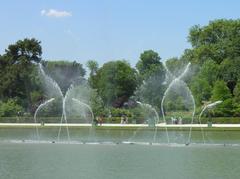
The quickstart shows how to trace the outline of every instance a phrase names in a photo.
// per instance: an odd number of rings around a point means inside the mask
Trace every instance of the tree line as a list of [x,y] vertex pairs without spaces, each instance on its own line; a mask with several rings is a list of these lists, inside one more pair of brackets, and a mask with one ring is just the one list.
[[[119,110],[130,115],[132,107],[136,106],[136,101],[140,101],[152,105],[159,111],[163,94],[170,82],[166,80],[166,70],[164,67],[163,61],[158,53],[152,50],[147,50],[142,52],[136,65],[133,68],[127,61],[123,60],[110,61],[105,63],[100,67],[96,60],[89,60],[86,65],[90,73],[88,78],[86,78],[86,71],[81,63],[74,61],[46,61],[41,58],[42,53],[41,42],[33,38],[29,39],[26,38],[8,46],[4,54],[0,55],[0,116],[16,116],[17,112],[20,111],[32,115],[39,104],[47,98],[42,83],[38,74],[38,69],[36,64],[41,63],[46,71],[60,86],[64,94],[71,84],[85,79],[94,91],[93,95],[95,100],[91,103],[95,113],[99,115],[106,115],[109,110],[114,111]],[[192,47],[185,50],[180,58],[175,57],[165,60],[165,64],[172,74],[178,76],[182,71],[187,63],[191,62],[191,72],[183,79],[192,91],[199,111],[204,104],[213,101],[220,100],[224,101],[214,111],[212,115],[217,116],[240,116],[240,20],[232,20],[221,19],[210,21],[208,25],[204,26],[197,25],[192,27],[189,32],[188,40]],[[180,96],[176,96],[172,95],[165,103],[165,107],[170,111],[179,111],[186,110],[184,103],[184,99]]]

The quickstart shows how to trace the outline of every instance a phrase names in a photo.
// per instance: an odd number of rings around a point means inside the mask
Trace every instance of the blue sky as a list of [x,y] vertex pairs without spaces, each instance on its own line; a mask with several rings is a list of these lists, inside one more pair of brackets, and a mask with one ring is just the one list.
[[30,38],[34,37],[42,42],[43,54],[43,59],[50,60],[75,60],[83,64],[90,59],[95,59],[101,64],[107,61],[112,60],[124,59],[130,62],[134,66],[138,60],[141,53],[145,50],[152,49],[158,52],[163,60],[173,57],[180,57],[185,48],[190,48],[187,38],[190,27],[197,24],[206,25],[211,20],[222,18],[232,19],[236,19],[240,17],[240,1],[234,0],[230,0],[226,1],[222,0],[204,0],[200,1],[186,0],[117,0],[43,0],[39,1],[27,0],[6,0],[1,2],[0,11],[0,20],[1,24],[0,37],[0,54],[4,53],[5,48],[10,44],[26,37]]

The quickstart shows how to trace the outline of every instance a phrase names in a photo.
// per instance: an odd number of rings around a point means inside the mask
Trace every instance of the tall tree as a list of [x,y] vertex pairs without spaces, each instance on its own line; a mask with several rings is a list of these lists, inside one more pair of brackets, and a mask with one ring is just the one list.
[[135,92],[135,96],[136,100],[149,104],[150,104],[155,107],[158,107],[159,110],[161,106],[161,102],[165,89],[166,91],[166,87],[164,83],[165,79],[165,71],[162,65],[159,65],[157,70],[154,73],[152,72],[151,76],[144,80],[142,84],[139,86]]
[[142,102],[147,103],[160,108],[161,101],[165,88],[164,82],[165,80],[165,70],[163,65],[160,60],[162,60],[161,59],[157,52],[155,52],[152,50],[148,50],[143,52],[140,56],[140,58],[136,65],[136,67],[139,73],[140,79],[139,81],[141,81],[140,84],[135,93],[135,96],[136,100],[140,100]]
[[87,65],[87,66],[90,71],[89,80],[88,80],[91,87],[95,88],[96,86],[95,87],[96,82],[96,78],[97,70],[99,69],[99,65],[98,65],[97,61],[93,60],[89,60],[86,65]]
[[234,94],[233,92],[234,96],[234,100],[236,104],[237,103],[239,106],[240,104],[240,82],[237,82],[237,83],[234,89]]
[[234,105],[233,104],[233,99],[230,91],[225,82],[221,80],[217,81],[216,81],[213,88],[211,100],[214,101],[222,100],[223,102],[222,104],[218,105],[216,109],[214,111],[216,116],[232,116],[233,114]]
[[96,75],[96,73],[99,67],[98,62],[94,60],[90,60],[86,62],[88,63],[86,64],[88,68],[90,71],[90,76]]
[[226,58],[230,58],[232,59],[236,57],[240,56],[240,20],[230,20],[221,19],[212,21],[206,26],[202,27],[198,25],[192,27],[189,34],[188,40],[192,45],[193,49],[186,51],[187,55],[191,61],[201,64],[205,62],[206,60],[210,59],[214,61],[219,64]]
[[191,84],[191,90],[195,98],[196,104],[199,105],[203,105],[201,104],[205,101],[209,101],[211,96],[212,88],[209,84],[207,80],[205,78],[201,78],[198,76],[194,78],[193,77]]
[[149,77],[155,72],[159,70],[159,66],[160,66],[162,67],[162,63],[160,61],[161,59],[157,52],[155,52],[152,50],[146,50],[148,51],[144,51],[140,56],[140,58],[136,65],[136,67],[138,71],[142,78],[143,79],[145,79]]
[[111,61],[106,63],[97,71],[96,78],[96,87],[105,104],[114,106],[115,107],[121,107],[125,101],[129,100],[128,99],[133,93],[136,88],[137,82],[136,72],[126,61],[122,61],[118,60],[120,61]]
[[86,72],[82,65],[82,64],[79,63],[75,61],[72,62],[68,61],[46,61],[42,64],[47,68],[45,68],[47,73],[58,83],[64,94],[70,86],[72,84],[74,84],[80,82],[84,76]]
[[233,94],[233,91],[238,80],[239,78],[240,80],[240,57],[232,59],[224,59],[222,63],[221,63],[219,68],[221,72],[219,75],[221,79],[225,81],[232,94]]
[[219,81],[221,80],[217,81],[216,81],[213,88],[211,100],[214,101],[221,100],[225,100],[232,97],[232,96],[229,89],[224,81]]
[[187,65],[188,61],[187,61],[184,59],[183,58],[179,59],[175,57],[173,58],[167,59],[165,63],[170,72],[175,76],[179,76],[183,71],[184,70],[186,65]]
[[1,70],[0,87],[0,93],[2,98],[16,98],[20,99],[21,103],[25,108],[26,106],[30,112],[31,108],[32,102],[31,96],[31,92],[36,86],[36,76],[33,75],[36,71],[34,63],[37,63],[41,61],[42,50],[40,45],[40,41],[37,40],[33,38],[31,39],[18,40],[15,44],[9,45],[5,52],[6,52],[0,59]]

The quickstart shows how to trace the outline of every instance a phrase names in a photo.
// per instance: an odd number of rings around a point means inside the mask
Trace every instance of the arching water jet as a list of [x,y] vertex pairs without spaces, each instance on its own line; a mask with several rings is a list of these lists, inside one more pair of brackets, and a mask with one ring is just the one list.
[[149,104],[138,102],[140,101],[135,101],[143,107],[146,107],[150,109],[152,111],[153,111],[157,120],[154,120],[155,125],[154,123],[155,130],[154,133],[153,142],[157,141],[156,140],[157,128],[156,124],[158,124],[160,120],[159,117],[159,116],[155,108]]
[[[66,99],[68,96],[68,94],[70,90],[72,87],[71,85],[70,87],[66,93],[65,96],[63,94],[58,84],[58,83],[45,73],[45,71],[44,71],[41,63],[39,63],[39,68],[40,74],[42,74],[47,83],[47,85],[51,84],[54,89],[55,90],[53,91],[58,93],[57,96],[60,96],[62,100],[62,109],[61,124],[63,123],[63,118],[65,122],[67,124],[67,121],[65,107]],[[69,130],[67,125],[66,126],[68,140],[70,140]],[[58,138],[59,141],[59,138],[61,130],[61,125],[60,125],[57,138]]]
[[[167,122],[166,119],[163,105],[166,97],[169,92],[174,85],[179,82],[183,83],[182,84],[190,95],[190,97],[192,101],[193,105],[193,110],[191,123],[192,125],[195,114],[195,100],[191,92],[191,91],[187,85],[182,79],[188,71],[191,64],[192,63],[188,63],[185,69],[182,73],[182,74],[177,77],[173,76],[166,66],[165,64],[164,66],[167,72],[170,76],[174,78],[170,83],[168,87],[164,93],[161,103],[161,110],[163,118],[163,119],[167,126]],[[191,125],[190,129],[188,141],[188,143],[190,143],[192,127]],[[166,126],[166,131],[168,135],[168,133],[167,128]],[[168,144],[169,142],[169,135],[168,137]]]
[[[45,106],[51,102],[55,100],[55,98],[52,98],[39,105],[34,114],[34,119],[35,125],[37,122],[37,115],[40,109],[41,109]],[[37,140],[39,140],[39,136],[38,127],[36,126],[36,127]]]
[[80,105],[82,105],[86,107],[87,107],[91,114],[92,118],[92,123],[94,119],[94,115],[92,110],[90,106],[85,103],[84,103],[79,100],[75,98],[72,98],[72,100],[76,102]]
[[[201,126],[201,117],[205,110],[213,108],[217,105],[222,103],[222,101],[217,101],[215,102],[214,102],[204,106],[204,107],[200,113],[199,116],[199,120]],[[203,131],[202,130],[202,135],[204,143],[205,145],[205,139]]]

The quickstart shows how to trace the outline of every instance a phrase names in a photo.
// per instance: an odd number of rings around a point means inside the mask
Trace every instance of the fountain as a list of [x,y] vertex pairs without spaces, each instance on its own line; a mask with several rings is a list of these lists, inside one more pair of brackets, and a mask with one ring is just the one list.
[[[76,88],[74,85],[70,85],[70,86],[64,96],[61,90],[61,89],[56,81],[55,81],[49,76],[45,73],[41,64],[39,64],[39,71],[40,73],[43,77],[47,87],[49,96],[54,96],[55,98],[50,98],[52,99],[48,100],[42,104],[38,107],[35,113],[34,118],[35,124],[37,121],[37,114],[39,111],[41,109],[49,103],[53,101],[54,99],[60,96],[62,101],[62,112],[60,124],[58,132],[57,139],[59,142],[62,128],[62,123],[65,122],[66,126],[67,135],[68,141],[70,141],[70,137],[68,125],[66,109],[66,104],[69,98],[70,99],[71,98],[73,102],[75,102],[82,106],[86,107],[90,112],[91,114],[91,121],[93,121],[94,117],[91,107],[82,101],[74,97],[79,95],[79,91],[75,92]],[[39,134],[38,129],[36,126],[36,132],[39,140]],[[87,89],[88,91],[90,90],[88,89]],[[82,95],[81,98],[83,97]]]
[[[193,104],[193,110],[191,120],[191,124],[193,124],[193,122],[195,114],[195,101],[193,96],[189,88],[185,82],[182,79],[186,74],[188,71],[191,64],[192,63],[188,63],[184,71],[177,77],[176,77],[172,74],[171,73],[166,66],[165,64],[164,66],[166,70],[168,76],[169,74],[173,79],[170,83],[165,92],[164,93],[161,103],[161,110],[163,117],[164,122],[167,124],[167,123],[166,119],[163,105],[166,97],[171,89],[174,88],[172,87],[178,83],[184,87],[186,89],[187,93],[188,94],[189,94]],[[191,137],[192,125],[190,128],[188,141],[187,144],[190,143]],[[167,129],[166,127],[166,132],[168,133]],[[168,141],[169,143],[169,139],[168,137]]]
[[[73,87],[72,84],[68,89],[65,95],[62,100],[62,110],[61,125],[63,122],[63,118],[66,124],[67,124],[66,108],[66,100],[68,97],[70,92]],[[60,140],[61,128],[62,126],[59,127],[58,138],[57,136],[58,141]],[[67,132],[68,141],[69,139],[70,141],[70,138],[68,126],[66,126]]]
[[[67,124],[66,109],[65,110],[66,98],[68,97],[70,89],[73,87],[71,85],[70,87],[64,96],[57,82],[55,81],[49,76],[45,73],[41,64],[39,62],[39,70],[43,77],[46,83],[46,85],[54,87],[53,88],[54,92],[56,92],[58,93],[57,96],[60,96],[62,100],[62,111],[61,124],[63,123],[63,118],[66,124]],[[68,141],[70,140],[69,130],[67,125],[66,126]],[[57,139],[59,140],[60,133],[61,131],[61,127],[62,127],[60,124],[60,126]],[[37,113],[41,108],[39,107],[44,107],[44,105],[40,105],[35,113]],[[46,102],[48,102],[48,103],[53,101],[52,98]],[[52,92],[51,90],[50,94],[50,96]],[[37,136],[38,134],[38,129],[37,131]],[[36,118],[35,121],[36,123]]]
[[[151,105],[146,103],[142,103],[138,101],[136,101],[138,105],[139,104],[142,106],[140,107],[146,108],[153,112],[155,116],[154,121],[154,125],[155,129],[154,133],[153,142],[156,142],[157,126],[155,125],[158,124],[160,120],[159,117],[159,116],[155,108]],[[149,125],[152,125],[150,123],[153,121],[148,121],[150,122]]]
[[[86,87],[85,83],[78,89],[71,84],[64,96],[58,84],[50,77],[46,75],[41,64],[39,64],[39,70],[42,75],[43,76],[47,86],[51,88],[50,95],[52,98],[41,104],[37,109],[35,113],[34,118],[35,123],[37,123],[37,115],[40,110],[45,106],[50,103],[55,99],[60,96],[62,100],[62,111],[61,120],[60,124],[64,122],[66,123],[67,137],[69,142],[70,140],[69,130],[68,128],[67,113],[72,115],[73,109],[72,111],[73,106],[81,116],[87,110],[91,115],[90,123],[92,123],[94,119],[94,115],[92,110],[90,106],[85,101],[89,100],[85,99],[90,90],[89,88],[81,88]],[[189,105],[193,104],[193,110],[191,114],[191,125],[194,119],[195,113],[195,101],[191,92],[188,86],[183,80],[184,76],[185,76],[189,69],[191,64],[188,63],[183,72],[177,77],[172,74],[164,64],[166,70],[166,74],[165,81],[168,80],[169,84],[167,88],[164,92],[163,97],[161,101],[161,106],[160,108],[163,116],[162,120],[163,119],[167,141],[167,144],[170,144],[169,134],[168,129],[166,115],[165,117],[164,104],[166,98],[171,90],[175,90],[184,91],[179,94],[183,94],[187,95],[187,101],[188,106]],[[148,126],[151,126],[150,122],[153,122],[154,132],[151,140],[151,144],[156,144],[157,132],[158,128],[163,124],[158,125],[160,120],[158,113],[152,105],[138,101],[136,101],[141,107],[147,109],[151,116],[148,122]],[[205,106],[198,119],[200,123],[201,131],[204,145],[205,141],[203,130],[200,119],[202,114],[205,110],[214,106],[220,103],[220,101]],[[192,132],[192,124],[191,126],[188,135],[188,139],[185,144],[187,145],[191,143]],[[62,125],[59,126],[57,139],[59,142],[62,128]],[[81,111],[80,108],[76,108],[76,105],[72,105],[73,102],[85,108],[85,111]],[[144,129],[141,127],[137,127],[137,131],[133,132],[133,136],[136,136],[139,129]],[[38,141],[39,139],[39,134],[37,126],[36,130]],[[98,132],[97,129],[90,128],[90,130],[94,132]],[[160,135],[161,139],[166,136]],[[66,107],[71,110],[66,111]],[[121,136],[126,135],[121,132]],[[55,94],[51,94],[51,93],[55,92]],[[153,119],[155,121],[149,121]],[[141,126],[146,126],[145,124]],[[131,143],[138,142],[135,141]],[[188,102],[192,102],[190,104]],[[182,132],[180,135],[182,136]]]
[[[48,100],[39,105],[34,114],[34,122],[37,123],[37,115],[40,109],[41,109],[45,106],[51,102],[55,100],[55,98],[52,98]],[[38,127],[37,125],[36,128],[37,140],[39,140],[39,136]]]
[[83,105],[84,106],[90,111],[92,119],[91,120],[93,123],[94,117],[94,115],[92,110],[90,106],[83,102],[75,98],[72,98],[72,100],[76,102],[80,105]]
[[[203,109],[202,110],[199,115],[199,120],[201,126],[201,117],[205,110],[213,108],[219,104],[220,104],[224,101],[215,101],[215,102],[205,105]],[[206,143],[205,140],[204,134],[202,132],[202,138],[203,136],[204,145]]]

